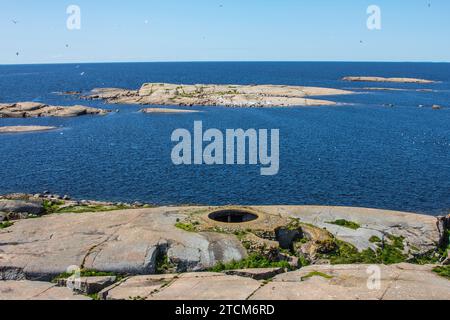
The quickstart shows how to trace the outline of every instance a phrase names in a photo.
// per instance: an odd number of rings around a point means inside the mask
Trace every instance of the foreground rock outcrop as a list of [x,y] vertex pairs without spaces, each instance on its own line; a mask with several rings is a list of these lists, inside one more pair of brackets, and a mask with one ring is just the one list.
[[408,83],[425,84],[429,84],[436,83],[436,81],[428,80],[424,79],[408,78],[389,78],[381,77],[361,76],[351,76],[347,77],[342,78],[344,81],[359,82],[377,82],[398,83]]
[[184,216],[178,210],[170,208],[156,208],[118,211],[98,213],[89,213],[50,215],[42,218],[17,221],[13,226],[0,231],[0,279],[15,279],[20,278],[48,280],[59,274],[66,272],[67,268],[74,265],[82,268],[128,274],[155,274],[159,260],[168,258],[175,266],[174,271],[179,272],[203,270],[213,266],[219,261],[241,260],[246,257],[246,251],[234,236],[216,233],[192,233],[181,231],[175,227],[176,221]]
[[4,127],[0,127],[0,134],[3,133],[22,133],[33,132],[48,131],[57,129],[56,127],[48,126],[2,126]]
[[0,104],[0,118],[23,118],[46,117],[73,117],[85,115],[104,115],[108,113],[108,111],[79,105],[67,107],[59,106],[53,106],[41,103],[33,102],[19,102],[17,103],[6,103]]
[[202,106],[256,107],[285,106],[310,106],[335,105],[335,102],[308,98],[315,96],[322,96],[345,95],[351,94],[354,92],[344,90],[325,88],[311,87],[272,85],[185,85],[159,83],[146,83],[138,90],[130,90],[114,88],[105,88],[95,89],[89,94],[83,97],[87,99],[100,99],[112,104],[168,105],[191,106],[195,105]]
[[[309,266],[296,271],[279,274],[262,281],[243,275],[239,276],[240,272],[228,274],[214,272],[134,276],[123,279],[105,288],[110,278],[104,277],[83,278],[79,280],[81,291],[102,300],[297,300],[450,300],[450,281],[432,271],[433,266],[421,266],[402,263],[390,266],[374,265]],[[76,286],[64,286],[65,282],[61,283],[62,287],[46,282],[23,281],[0,281],[0,300],[90,300],[87,296],[80,295]],[[273,272],[271,270],[257,269],[259,270],[248,269],[247,272],[253,275]]]
[[64,287],[56,287],[58,285],[47,282],[36,282],[23,280],[21,281],[0,281],[0,300],[92,300],[85,296],[77,294],[68,288]]
[[[436,255],[438,247],[444,245],[448,224],[448,217],[439,220],[435,217],[398,212],[359,208],[286,206],[253,207],[246,208],[257,215],[257,220],[240,223],[228,223],[209,219],[211,212],[230,212],[230,208],[198,207],[166,207],[122,210],[92,213],[71,206],[65,209],[81,213],[63,213],[46,215],[40,218],[15,221],[0,231],[0,279],[12,280],[16,279],[49,280],[74,265],[82,269],[121,274],[144,274],[202,271],[235,261],[248,260],[248,265],[271,260],[274,264],[296,268],[302,266],[306,260],[315,264],[331,263],[335,264],[358,263],[391,263],[413,260],[419,257]],[[43,204],[17,200],[2,200],[0,211],[17,212],[30,211],[40,215]],[[434,261],[439,262],[440,256]]]

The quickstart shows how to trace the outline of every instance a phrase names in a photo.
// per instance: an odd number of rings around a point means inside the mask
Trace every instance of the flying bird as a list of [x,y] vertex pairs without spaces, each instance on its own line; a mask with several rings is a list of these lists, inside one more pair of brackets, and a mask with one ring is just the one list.
[[19,22],[16,20],[11,20],[12,23],[17,24]]

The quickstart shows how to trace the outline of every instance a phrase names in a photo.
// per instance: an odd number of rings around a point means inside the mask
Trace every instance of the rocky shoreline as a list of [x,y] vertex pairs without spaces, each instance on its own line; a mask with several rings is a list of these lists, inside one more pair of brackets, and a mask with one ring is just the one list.
[[58,106],[53,106],[41,103],[33,102],[19,102],[17,103],[4,103],[0,104],[0,118],[25,118],[48,117],[73,117],[87,115],[105,115],[110,111],[77,105],[68,107]]
[[137,90],[131,90],[116,88],[103,88],[93,89],[88,95],[80,95],[83,99],[102,100],[110,104],[166,105],[179,106],[215,106],[238,107],[273,107],[312,106],[337,105],[332,101],[313,99],[309,98],[316,96],[324,96],[347,95],[354,93],[350,91],[327,88],[293,86],[271,85],[205,85],[201,84],[193,85],[185,85],[161,83],[147,83]]
[[[37,195],[15,194],[0,197],[0,281],[0,300],[3,286],[18,294],[24,287],[47,287],[50,291],[63,289],[47,282],[53,280],[64,287],[70,266],[79,268],[84,286],[95,286],[98,299],[127,299],[131,297],[152,298],[183,298],[170,289],[171,295],[152,296],[152,292],[159,288],[158,279],[192,278],[188,285],[199,282],[207,287],[220,277],[225,283],[233,283],[237,286],[250,285],[261,291],[261,297],[266,298],[263,282],[272,279],[280,279],[303,273],[295,287],[299,289],[314,283],[323,295],[325,288],[344,290],[346,286],[336,287],[330,279],[322,283],[306,282],[311,272],[328,274],[335,279],[348,277],[363,271],[371,264],[387,270],[385,276],[387,282],[397,281],[389,275],[413,269],[416,274],[433,280],[428,295],[435,297],[431,292],[440,292],[440,298],[450,299],[450,296],[442,296],[450,282],[436,273],[440,267],[444,276],[449,268],[449,238],[450,216],[436,217],[402,212],[360,208],[304,206],[200,207],[155,207],[140,203],[132,204],[78,200],[45,192]],[[275,298],[285,298],[284,280],[274,280],[274,285],[283,287]],[[418,277],[410,285],[420,289],[424,285]],[[217,297],[230,298],[228,292]],[[193,294],[184,299],[195,299],[197,295]],[[67,297],[68,291],[59,297]]]

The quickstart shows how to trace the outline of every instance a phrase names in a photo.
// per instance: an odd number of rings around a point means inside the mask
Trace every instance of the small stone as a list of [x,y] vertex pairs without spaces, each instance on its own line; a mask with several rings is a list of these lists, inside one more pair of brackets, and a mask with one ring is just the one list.
[[7,214],[7,220],[19,220],[28,219],[30,216],[30,214],[26,213],[20,213],[12,212]]
[[71,199],[68,195],[64,195],[62,199],[65,200],[71,200]]
[[58,286],[63,287],[67,287],[71,289],[76,292],[82,293],[88,295],[97,293],[113,284],[116,280],[116,276],[101,276],[97,277],[82,277],[77,281],[72,281],[68,279],[59,279],[57,282]]
[[7,213],[4,212],[0,212],[0,222],[5,221],[7,218]]

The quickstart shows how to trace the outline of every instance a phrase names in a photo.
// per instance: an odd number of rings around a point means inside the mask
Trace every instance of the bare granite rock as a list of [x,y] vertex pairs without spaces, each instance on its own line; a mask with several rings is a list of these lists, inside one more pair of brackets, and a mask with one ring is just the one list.
[[344,77],[343,79],[344,81],[359,82],[375,82],[406,83],[427,84],[437,83],[435,81],[423,79],[409,78],[388,78],[380,77],[354,76],[350,76],[348,77]]
[[[257,290],[249,299],[253,300],[264,300],[268,299],[281,300],[421,300],[425,299],[434,300],[450,300],[450,281],[433,273],[432,266],[423,266],[403,264],[389,266],[379,265],[350,265],[328,266],[309,266],[296,271],[283,274],[275,277],[273,281]],[[373,281],[375,274],[379,272],[380,282]]]
[[[203,273],[193,273],[137,276],[129,277],[102,290],[98,295],[101,300],[263,300],[450,300],[450,281],[432,272],[433,266],[427,265],[422,266],[403,263],[389,266],[381,265],[367,265],[309,266],[296,271],[279,274],[270,281],[259,281],[246,277],[207,272]],[[0,281],[0,300],[88,300],[88,297],[77,295],[67,288],[57,287],[53,284],[45,282],[36,282],[24,281]]]
[[0,300],[91,300],[90,298],[80,295],[74,294],[70,289],[58,287],[54,284],[46,282],[35,282],[22,280],[24,281],[0,281]]
[[184,274],[156,292],[146,297],[146,300],[183,300],[187,298],[190,300],[245,300],[262,285],[261,283],[254,279],[243,277],[227,275],[219,275],[207,273],[202,273],[198,274]]
[[50,279],[57,275],[66,271],[68,267],[74,266],[101,271],[132,274],[154,274],[156,270],[157,258],[166,257],[176,266],[176,272],[198,271],[215,266],[220,261],[228,262],[245,258],[247,253],[237,238],[231,235],[215,233],[194,233],[181,230],[175,227],[176,221],[184,216],[175,208],[156,208],[150,209],[127,210],[101,213],[71,214],[51,215],[38,219],[22,220],[7,229],[0,231],[0,273],[13,269],[21,270],[30,279]]
[[[422,266],[406,264],[399,264],[389,266],[377,265],[309,266],[296,271],[281,274],[276,276],[270,281],[258,281],[245,276],[225,275],[218,273],[197,273],[145,276],[131,277],[122,282],[105,289],[100,294],[100,298],[107,300],[253,300],[419,300],[423,299],[444,300],[450,300],[450,281],[432,272],[432,266]],[[274,269],[268,269],[265,273],[270,273]],[[264,269],[260,269],[258,273],[264,273]]]
[[4,127],[0,127],[0,134],[3,133],[18,133],[35,132],[48,131],[56,129],[56,127],[46,126],[2,126]]
[[44,213],[44,208],[42,200],[12,200],[0,199],[0,211],[7,213],[25,213],[29,214],[38,215]]
[[[41,218],[17,221],[14,225],[0,231],[0,278],[26,275],[28,279],[50,279],[72,266],[101,271],[135,275],[140,274],[147,275],[156,273],[159,261],[167,261],[166,265],[169,272],[181,272],[204,271],[220,262],[224,263],[241,260],[247,257],[247,251],[234,232],[214,232],[214,226],[225,229],[225,224],[211,220],[208,225],[196,232],[190,232],[179,229],[175,225],[179,222],[192,217],[193,212],[199,212],[195,217],[207,219],[209,211],[221,208],[207,207],[162,207],[156,208],[122,210],[110,212],[49,215]],[[381,239],[393,236],[398,237],[404,245],[405,255],[422,254],[435,251],[445,235],[445,231],[439,224],[436,217],[401,212],[359,208],[291,206],[264,206],[247,208],[262,215],[258,220],[241,224],[244,229],[253,228],[261,238],[252,233],[241,239],[256,244],[255,251],[259,245],[271,243],[278,247],[275,230],[281,231],[280,221],[290,221],[294,218],[299,220],[303,233],[308,234],[317,242],[324,242],[323,249],[328,243],[330,231],[336,238],[350,243],[360,250],[368,248],[376,249],[376,244],[369,240],[375,236]],[[339,218],[360,225],[355,229],[333,224]],[[268,250],[267,254],[280,255],[277,251]],[[251,236],[257,240],[252,241]]]
[[59,106],[52,106],[41,103],[31,102],[18,102],[20,103],[0,104],[0,118],[20,118],[43,117],[72,117],[86,115],[103,115],[108,113],[108,111],[79,105],[67,107]]
[[169,105],[190,106],[196,105],[201,106],[255,107],[265,107],[310,106],[335,105],[335,102],[323,100],[311,99],[308,97],[319,96],[348,95],[354,92],[344,90],[325,88],[311,87],[271,85],[205,85],[201,84],[193,85],[184,85],[160,83],[146,83],[138,90],[132,90],[113,88],[105,88],[95,89],[88,95],[84,98],[91,99],[100,99],[113,104]]

